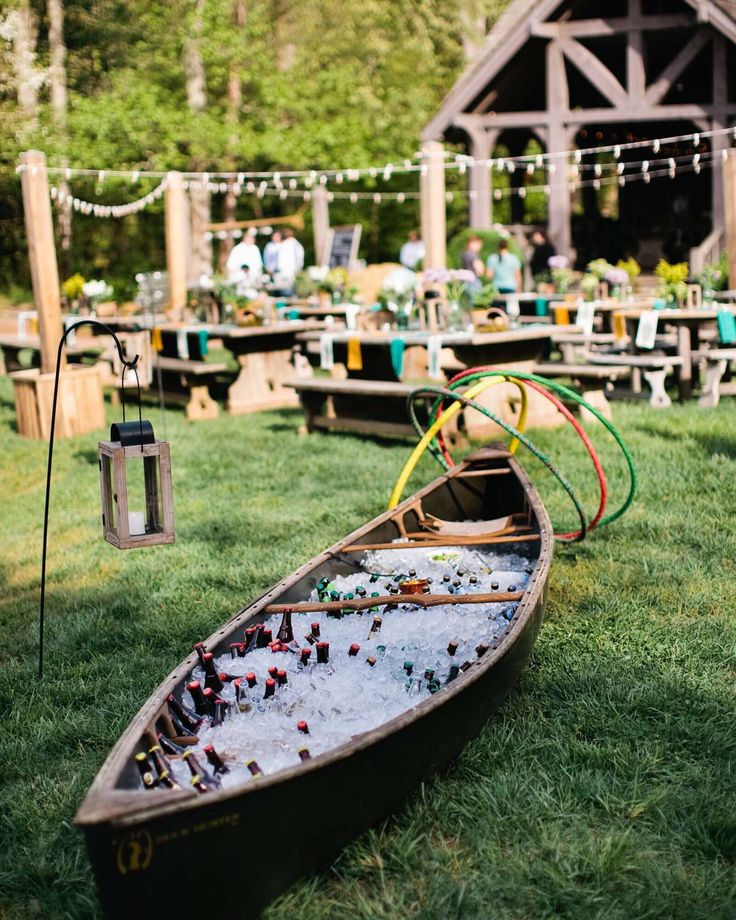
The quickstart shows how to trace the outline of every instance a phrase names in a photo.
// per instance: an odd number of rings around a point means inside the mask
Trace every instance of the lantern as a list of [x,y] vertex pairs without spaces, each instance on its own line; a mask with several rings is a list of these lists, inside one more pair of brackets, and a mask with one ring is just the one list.
[[103,530],[104,538],[119,549],[144,547],[175,542],[172,484],[169,443],[156,440],[151,422],[145,421],[116,423],[111,426],[110,440],[98,443],[98,454],[100,476]]

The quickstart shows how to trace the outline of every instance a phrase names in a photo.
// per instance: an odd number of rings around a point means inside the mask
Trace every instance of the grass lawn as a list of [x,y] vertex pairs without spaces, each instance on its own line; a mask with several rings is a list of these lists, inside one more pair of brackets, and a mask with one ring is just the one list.
[[[629,515],[580,546],[557,548],[546,622],[530,665],[503,710],[447,772],[419,790],[400,813],[350,846],[328,872],[297,885],[267,911],[268,920],[303,918],[595,917],[732,918],[736,915],[736,540],[734,533],[736,465],[736,402],[727,401],[715,412],[679,407],[658,413],[643,405],[615,405],[616,417],[640,465],[640,495]],[[71,823],[76,809],[113,743],[154,687],[199,639],[287,572],[382,509],[409,448],[343,435],[296,437],[299,413],[288,411],[190,424],[175,410],[165,416],[175,476],[177,542],[174,546],[121,554],[100,539],[96,436],[58,443],[52,500],[47,611],[47,674],[41,684],[36,679],[38,587],[46,444],[17,438],[9,380],[0,378],[0,744],[4,765],[0,819],[0,917],[84,917],[99,910],[82,839]],[[588,462],[569,432],[537,435],[594,507],[595,493]],[[575,520],[564,493],[525,457],[557,523],[570,526]],[[173,886],[155,910],[186,912],[186,895]],[[615,473],[613,502],[623,495],[623,466],[601,436]],[[411,482],[417,485],[435,475],[434,462],[426,459]],[[159,436],[165,433],[157,410],[150,411]]]

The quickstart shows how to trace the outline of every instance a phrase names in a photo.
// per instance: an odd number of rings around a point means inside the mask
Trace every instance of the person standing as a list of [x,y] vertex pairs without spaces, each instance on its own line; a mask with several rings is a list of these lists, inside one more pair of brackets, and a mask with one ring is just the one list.
[[275,230],[272,234],[270,240],[264,248],[263,257],[264,271],[272,277],[278,272],[278,266],[279,252],[282,242],[282,235],[279,230]]
[[291,228],[286,228],[278,251],[277,274],[285,284],[292,285],[295,277],[304,268],[304,249],[300,242],[296,239]]
[[487,261],[489,275],[494,281],[499,294],[508,294],[520,292],[522,286],[521,263],[517,256],[510,252],[508,241],[503,238],[498,245],[498,252],[491,255]]
[[234,246],[228,257],[226,265],[228,273],[228,281],[241,284],[246,278],[252,284],[257,281],[262,272],[263,263],[260,251],[255,241],[256,237],[254,230],[248,228],[242,241]]
[[481,251],[483,246],[483,242],[481,238],[475,235],[470,235],[467,240],[465,249],[462,254],[461,263],[464,270],[472,271],[475,275],[477,281],[483,277],[486,273],[481,256]]
[[408,235],[408,240],[401,246],[399,257],[399,261],[401,265],[410,270],[415,271],[419,262],[425,258],[425,246],[416,230],[411,230]]
[[538,228],[533,231],[530,240],[533,250],[529,264],[532,277],[544,276],[544,280],[548,280],[549,274],[549,259],[556,255],[556,251],[544,230]]

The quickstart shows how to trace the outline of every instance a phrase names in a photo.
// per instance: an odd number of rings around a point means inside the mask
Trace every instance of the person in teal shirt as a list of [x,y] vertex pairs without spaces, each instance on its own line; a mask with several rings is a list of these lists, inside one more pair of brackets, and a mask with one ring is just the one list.
[[522,286],[521,263],[517,256],[510,252],[507,240],[501,240],[498,245],[498,252],[491,255],[487,260],[488,276],[494,280],[496,287],[500,294],[516,293],[520,291]]

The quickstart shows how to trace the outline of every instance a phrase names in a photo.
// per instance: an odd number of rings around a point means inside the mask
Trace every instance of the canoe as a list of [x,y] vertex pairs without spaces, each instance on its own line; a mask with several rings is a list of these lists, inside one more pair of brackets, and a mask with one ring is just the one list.
[[[215,909],[220,917],[253,917],[301,876],[329,864],[345,844],[401,806],[420,783],[453,760],[499,706],[529,658],[542,621],[553,549],[552,527],[543,504],[525,473],[503,446],[486,446],[395,508],[375,518],[285,578],[198,646],[159,686],[123,734],[99,772],[77,814],[76,825],[83,829],[104,915],[114,917],[148,916],[173,897],[190,912]],[[228,704],[225,722],[203,717],[196,738],[188,736],[176,711],[194,719],[192,678],[203,677],[204,654],[212,653],[219,667],[243,671],[270,654],[291,681],[261,704],[262,672],[250,703]],[[259,767],[230,752],[230,773],[219,775],[195,745],[199,738],[255,731],[248,744],[260,745]],[[368,718],[369,729],[344,727],[335,699],[350,713],[351,693],[321,689],[331,708],[323,724],[309,686],[329,687],[336,680],[359,681],[354,693],[380,693],[387,713],[358,702],[357,719]],[[354,638],[356,645],[332,641],[331,664],[319,664],[300,650],[312,620],[322,615],[322,634]],[[366,591],[328,593],[327,586],[368,580],[377,559],[384,569]],[[464,631],[457,659],[451,643],[435,652],[445,623]],[[420,570],[392,578],[391,559],[420,559]],[[293,750],[271,738],[261,724],[279,732],[286,723],[294,735]],[[302,706],[310,711],[310,735],[293,728]],[[398,639],[375,641],[377,615]],[[411,647],[417,670],[407,661],[398,677],[393,662]],[[191,751],[197,751],[199,772],[190,786],[180,778],[192,771]],[[233,694],[233,675],[223,673],[222,695]],[[168,751],[162,758],[146,753],[158,743]],[[497,573],[519,569],[523,558],[527,566],[519,577]],[[453,577],[424,577],[451,568]],[[440,656],[426,669],[420,656]],[[476,576],[460,570],[468,558]],[[402,629],[416,638],[404,644]],[[270,637],[270,647],[256,647]]]

